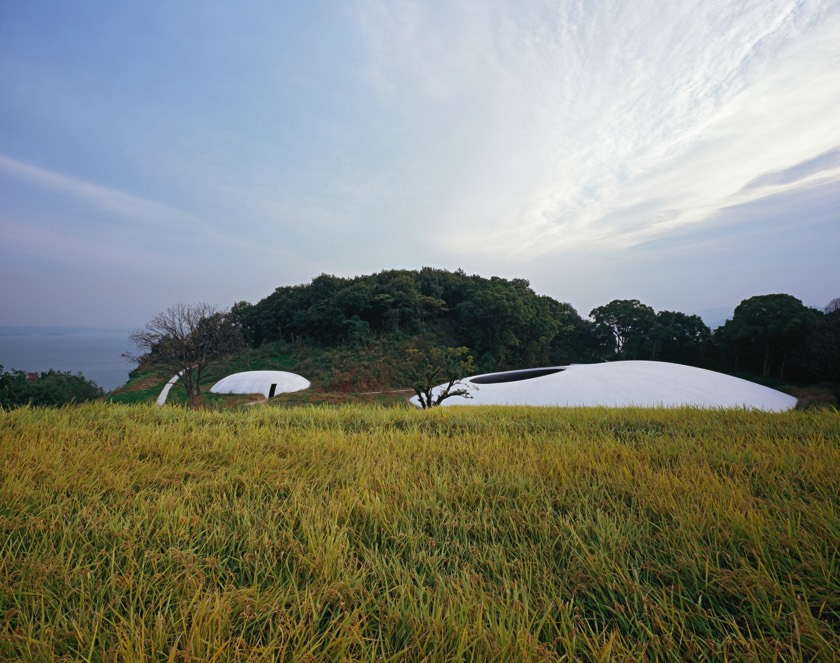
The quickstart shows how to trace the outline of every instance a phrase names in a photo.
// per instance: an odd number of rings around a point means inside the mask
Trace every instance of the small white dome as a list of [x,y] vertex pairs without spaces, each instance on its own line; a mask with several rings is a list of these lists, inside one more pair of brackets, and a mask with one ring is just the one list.
[[210,392],[220,394],[263,394],[267,399],[279,394],[299,391],[310,387],[310,382],[301,376],[290,372],[280,371],[263,370],[243,372],[230,375],[224,378],[211,387]]

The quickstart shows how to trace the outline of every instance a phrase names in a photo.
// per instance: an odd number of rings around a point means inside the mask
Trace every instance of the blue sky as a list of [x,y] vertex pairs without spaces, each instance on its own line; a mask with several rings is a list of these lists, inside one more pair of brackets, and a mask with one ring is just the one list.
[[530,280],[536,291],[573,304],[582,314],[615,298],[636,298],[656,308],[698,313],[717,324],[745,297],[785,291],[821,308],[840,292],[840,1],[830,0],[717,2],[541,2],[536,0],[279,2],[275,1],[57,2],[0,2],[0,324],[136,327],[174,303],[257,301],[278,286],[305,282],[322,272],[346,276],[425,265]]

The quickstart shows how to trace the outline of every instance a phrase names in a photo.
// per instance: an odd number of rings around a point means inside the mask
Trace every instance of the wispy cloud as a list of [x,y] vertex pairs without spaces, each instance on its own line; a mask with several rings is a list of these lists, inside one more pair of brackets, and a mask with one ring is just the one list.
[[162,203],[92,183],[70,176],[28,164],[4,155],[0,154],[0,169],[10,176],[49,191],[80,200],[94,208],[114,215],[116,219],[138,223],[154,227],[171,229],[173,223],[197,226],[202,222],[194,215]]
[[[434,145],[445,143],[443,162],[435,165],[421,144],[412,146],[428,168],[422,179],[427,189],[446,193],[445,179],[459,182],[458,193],[438,200],[432,215],[446,231],[441,241],[457,253],[480,231],[484,253],[550,251],[595,243],[620,247],[686,224],[699,222],[717,209],[748,200],[744,186],[767,171],[781,171],[822,154],[827,141],[840,141],[840,121],[833,119],[840,104],[840,51],[836,39],[840,25],[839,9],[829,2],[706,2],[701,7],[670,3],[530,4],[526,10],[503,3],[491,3],[478,10],[445,12],[415,3],[395,4],[365,3],[361,21],[371,47],[373,89],[387,105],[414,107],[418,131]],[[837,165],[823,161],[822,176],[837,176]]]
[[743,188],[747,189],[787,185],[799,182],[825,172],[836,172],[840,166],[840,148],[834,148],[814,157],[779,171],[764,173],[753,180]]
[[[6,235],[29,251],[64,245],[109,271],[117,255],[136,267],[149,255],[178,260],[195,279],[196,300],[208,299],[201,288],[257,296],[284,282],[300,282],[323,270],[345,274],[427,264],[515,276],[537,274],[543,289],[560,297],[574,276],[597,296],[642,296],[641,292],[610,293],[610,282],[661,289],[662,271],[678,272],[691,243],[707,258],[728,242],[759,242],[759,217],[773,211],[774,241],[790,243],[792,223],[825,236],[831,218],[830,193],[840,187],[840,4],[835,0],[706,0],[702,3],[526,0],[463,2],[394,0],[300,3],[247,2],[236,9],[193,1],[171,6],[95,2],[98,10],[84,17],[18,2],[0,28],[0,74],[7,94],[0,96],[0,210]],[[767,275],[761,256],[751,256],[740,271]],[[837,266],[825,268],[820,283],[837,282]],[[0,244],[0,265],[13,252]]]

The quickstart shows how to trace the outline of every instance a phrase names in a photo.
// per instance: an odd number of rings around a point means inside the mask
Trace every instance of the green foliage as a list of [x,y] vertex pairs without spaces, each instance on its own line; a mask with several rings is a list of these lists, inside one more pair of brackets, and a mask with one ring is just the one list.
[[439,406],[446,399],[456,396],[471,398],[471,387],[461,381],[472,374],[475,369],[472,357],[466,347],[456,347],[440,348],[436,347],[412,348],[407,351],[407,364],[406,371],[409,382],[423,409]]
[[27,405],[38,406],[57,406],[94,400],[103,395],[103,390],[94,382],[85,378],[81,373],[75,375],[70,372],[50,370],[46,372],[31,374],[18,370],[6,372],[0,364],[0,408],[8,409]]
[[[155,403],[161,391],[172,376],[170,369],[162,366],[143,365],[136,368],[130,372],[128,382],[119,388],[107,394],[104,400],[109,403],[130,404],[150,404]],[[170,391],[167,402],[181,402],[186,403],[186,395],[178,391]]]
[[637,300],[632,300],[614,300],[603,306],[593,309],[590,314],[599,330],[605,338],[609,338],[608,334],[612,335],[613,344],[607,345],[605,358],[634,359],[650,359],[647,347],[656,324],[656,314],[653,309]]
[[[766,295],[743,300],[731,320],[713,334],[698,316],[675,311],[657,311],[636,299],[614,300],[591,311],[589,319],[583,319],[571,305],[535,293],[526,279],[488,278],[426,267],[416,271],[393,270],[346,279],[322,273],[308,284],[280,287],[258,303],[237,302],[227,317],[249,345],[249,357],[264,345],[284,348],[283,370],[298,372],[324,388],[342,392],[402,388],[409,384],[398,368],[403,362],[407,347],[464,347],[475,359],[475,371],[486,372],[621,359],[661,360],[732,372],[754,380],[791,380],[797,384],[838,379],[833,367],[837,335],[822,320],[827,316],[806,307],[791,295]],[[253,369],[274,368],[274,364],[255,363]],[[243,363],[224,359],[221,366]]]
[[783,378],[791,354],[802,341],[809,323],[822,314],[818,311],[804,306],[800,300],[788,294],[773,294],[752,297],[742,301],[735,309],[733,317],[716,334],[722,345],[734,353],[736,368],[757,366],[759,360],[761,373],[765,378],[774,373]]
[[830,661],[840,648],[840,501],[840,418],[835,410],[812,410],[774,414],[738,411],[518,408],[436,408],[431,411],[369,407],[252,408],[236,413],[95,404],[52,410],[21,409],[0,414],[0,657],[4,660],[426,661],[669,660]]
[[465,346],[479,358],[480,368],[490,370],[513,368],[523,365],[549,364],[572,359],[579,361],[587,359],[591,344],[585,336],[586,324],[570,305],[536,295],[524,279],[492,279],[424,267],[420,271],[397,270],[349,279],[321,275],[307,285],[280,288],[257,304],[237,303],[232,310],[250,344],[255,348],[265,341],[310,342],[334,347],[342,344],[365,345],[377,338],[394,339],[419,334],[444,345]]
[[693,365],[700,365],[704,363],[706,348],[711,338],[711,331],[705,324],[699,316],[670,311],[658,311],[656,315],[654,326],[650,333],[650,342],[652,347],[651,358],[660,360]]
[[821,316],[814,316],[807,329],[805,342],[807,350],[804,360],[808,362],[807,367],[815,376],[832,381],[840,396],[840,308],[837,308]]

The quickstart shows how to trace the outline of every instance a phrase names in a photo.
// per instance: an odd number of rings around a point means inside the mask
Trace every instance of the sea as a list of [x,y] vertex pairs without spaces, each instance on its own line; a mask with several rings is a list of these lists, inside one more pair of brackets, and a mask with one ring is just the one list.
[[4,371],[21,370],[28,372],[42,372],[50,370],[69,371],[74,374],[81,373],[107,391],[111,391],[124,384],[128,379],[128,374],[136,365],[120,356],[126,352],[138,352],[130,339],[128,330],[56,327],[20,327],[0,326],[0,363]]

